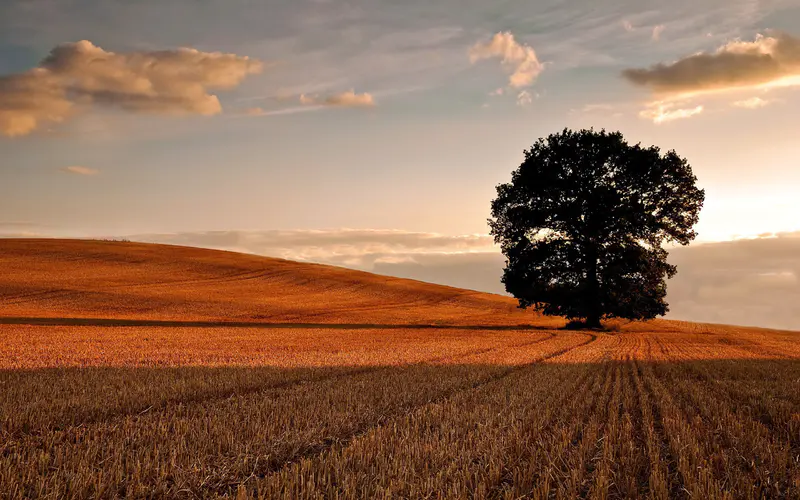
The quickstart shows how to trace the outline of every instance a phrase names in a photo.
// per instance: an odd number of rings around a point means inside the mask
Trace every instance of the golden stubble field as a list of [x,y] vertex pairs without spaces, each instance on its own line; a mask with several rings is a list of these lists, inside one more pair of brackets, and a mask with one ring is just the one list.
[[55,240],[0,240],[0,473],[0,498],[251,498],[800,498],[800,337],[799,333],[668,321],[616,324],[610,332],[575,332],[561,329],[563,321],[517,310],[513,299],[335,268],[224,252],[132,243]]

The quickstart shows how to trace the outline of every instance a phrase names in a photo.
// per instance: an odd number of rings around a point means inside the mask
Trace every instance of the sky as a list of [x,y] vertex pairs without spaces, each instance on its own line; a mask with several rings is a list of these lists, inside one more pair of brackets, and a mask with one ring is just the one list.
[[684,273],[670,290],[674,316],[689,319],[724,318],[722,306],[711,300],[723,274],[733,273],[777,291],[769,302],[739,322],[800,328],[800,315],[778,319],[796,304],[800,264],[790,256],[762,259],[800,238],[800,149],[796,118],[800,113],[800,0],[598,1],[353,0],[225,1],[4,0],[0,5],[0,235],[11,236],[121,237],[226,248],[343,265],[496,291],[502,261],[488,238],[486,221],[495,189],[522,162],[522,152],[539,138],[567,127],[620,130],[629,142],[672,149],[687,158],[707,195],[695,243],[674,256],[692,255],[685,269],[708,269],[710,250],[742,256],[715,275]]

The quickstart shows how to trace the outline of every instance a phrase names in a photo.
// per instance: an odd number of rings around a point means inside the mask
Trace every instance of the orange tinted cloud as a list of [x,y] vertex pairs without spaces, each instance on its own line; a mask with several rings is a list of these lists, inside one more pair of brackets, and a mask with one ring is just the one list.
[[509,32],[497,32],[489,42],[479,42],[470,49],[469,54],[470,60],[473,64],[483,59],[500,58],[503,64],[511,68],[513,72],[509,78],[510,87],[519,88],[530,86],[536,79],[543,69],[543,65],[539,61],[533,48],[527,45],[521,44],[516,41],[513,34]]
[[350,107],[372,107],[376,105],[374,98],[371,94],[367,93],[356,94],[354,90],[350,90],[338,94],[334,94],[326,97],[312,96],[304,94],[300,96],[300,102],[305,105],[331,106]]
[[650,104],[647,108],[639,113],[640,117],[651,120],[657,124],[691,117],[702,113],[704,109],[703,105],[687,108],[676,108],[675,104],[666,102],[655,102]]
[[772,101],[765,100],[759,97],[754,97],[734,102],[733,105],[737,107],[749,109],[757,109],[769,105]]
[[800,84],[800,40],[787,34],[778,34],[774,36],[758,36],[752,41],[734,41],[724,45],[712,53],[698,53],[668,64],[660,63],[647,68],[625,69],[622,74],[630,83],[649,88],[659,94],[689,94],[720,91],[741,88]]
[[87,41],[57,45],[38,67],[26,72],[0,77],[0,134],[11,136],[25,135],[37,129],[45,122],[60,122],[68,118],[76,105],[99,105],[115,107],[126,111],[163,114],[189,114],[212,115],[222,112],[219,99],[209,91],[231,89],[240,84],[246,76],[262,71],[262,63],[245,57],[217,52],[203,52],[189,48],[160,51],[117,53],[107,51]]
[[61,169],[62,172],[79,175],[89,176],[98,174],[100,172],[97,170],[82,166],[68,166]]
[[33,131],[44,122],[60,122],[67,118],[72,111],[73,103],[67,98],[65,90],[56,77],[45,69],[37,68],[25,73],[0,77],[0,134],[12,137],[25,135]]

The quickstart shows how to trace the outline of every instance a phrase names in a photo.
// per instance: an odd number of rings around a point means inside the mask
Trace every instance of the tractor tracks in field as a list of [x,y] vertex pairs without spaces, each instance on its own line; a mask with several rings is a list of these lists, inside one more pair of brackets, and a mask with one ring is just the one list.
[[[166,411],[173,405],[179,404],[188,405],[197,405],[275,391],[286,390],[302,384],[326,382],[395,369],[405,366],[432,364],[455,361],[504,349],[518,349],[549,341],[557,337],[556,333],[548,332],[548,336],[530,341],[501,345],[453,355],[445,355],[421,360],[405,365],[369,365],[361,367],[348,367],[334,373],[325,373],[315,376],[305,376],[290,380],[242,387],[238,390],[209,391],[165,399],[154,403],[131,408],[114,408],[109,411],[102,411],[68,422],[53,422],[56,427],[66,429],[107,422],[132,416]],[[0,436],[7,440],[39,436],[47,432],[47,429],[38,429],[27,431],[16,430],[4,431],[0,428]],[[338,367],[320,367],[320,371],[333,370]]]
[[448,392],[437,397],[419,404],[413,405],[398,412],[384,415],[380,420],[367,423],[353,431],[341,436],[331,437],[320,443],[308,447],[289,459],[281,463],[266,467],[262,470],[253,472],[241,481],[230,481],[212,488],[215,494],[224,495],[235,491],[238,486],[243,485],[252,480],[259,480],[299,463],[304,460],[323,455],[335,449],[341,450],[347,447],[355,440],[432,405],[441,404],[460,394],[481,389],[489,384],[497,382],[523,370],[531,368],[541,363],[588,345],[598,339],[596,334],[582,333],[576,333],[588,337],[586,341],[546,354],[526,364],[510,367],[499,374],[488,378]]
[[115,293],[120,290],[136,290],[159,289],[180,286],[213,285],[219,283],[225,283],[246,282],[266,278],[273,278],[290,272],[273,271],[265,270],[253,270],[239,271],[207,278],[199,277],[190,279],[167,281],[161,281],[149,283],[131,283],[100,285],[94,285],[92,290],[67,288],[57,288],[25,292],[0,297],[0,304],[7,306],[27,303],[39,300],[59,299],[75,295],[90,293]]
[[[268,476],[293,465],[305,459],[312,458],[332,450],[342,449],[350,445],[354,439],[386,426],[431,405],[441,404],[459,394],[475,390],[508,377],[513,374],[594,342],[598,336],[591,334],[570,332],[562,335],[579,335],[586,338],[581,342],[573,342],[565,346],[555,345],[553,351],[543,353],[528,363],[520,366],[510,366],[494,374],[450,388],[439,394],[399,408],[394,411],[390,409],[356,428],[351,428],[342,434],[330,436],[316,443],[309,443],[279,462],[264,465],[249,475],[227,476],[223,473],[218,482],[206,483],[200,486],[204,494],[223,494],[232,492],[239,485]],[[5,443],[11,451],[16,447],[35,448],[48,447],[47,430],[43,429],[38,435],[24,434],[14,441]],[[393,367],[371,367],[352,372],[336,374],[327,380],[340,379],[388,370]],[[560,336],[552,331],[550,336],[515,345],[502,345],[488,350],[515,348],[548,341]],[[282,393],[270,393],[276,387],[262,387],[249,394],[257,396],[263,392],[265,397],[280,398]],[[156,409],[146,409],[148,414],[168,410],[172,404],[186,404],[185,400],[163,403]],[[91,435],[93,431],[83,428],[88,424],[84,422],[79,425],[72,425],[60,432],[67,432],[80,428],[78,432],[82,435]],[[97,423],[112,424],[107,427],[113,432],[119,427],[114,422],[119,415],[110,418],[106,415]],[[303,383],[320,383],[322,379],[318,378],[314,380],[301,380],[286,384],[286,388]],[[171,487],[192,491],[192,484],[175,484]],[[448,356],[449,359],[473,356],[479,351],[471,351],[458,356]],[[236,405],[236,401],[246,394],[236,394],[231,399],[231,404]],[[134,412],[126,411],[122,418],[129,416],[136,416]],[[204,401],[223,400],[225,396],[219,396]],[[227,468],[220,463],[223,471]],[[202,400],[195,404],[204,404]]]
[[[585,427],[598,405],[598,397],[586,397],[584,402],[574,407],[569,404],[569,399],[584,396],[592,391],[592,387],[596,380],[604,379],[611,368],[611,364],[604,364],[603,368],[596,373],[588,369],[578,378],[574,380],[568,390],[554,387],[549,394],[547,414],[541,421],[526,427],[523,438],[535,439],[536,446],[527,446],[522,454],[515,456],[504,465],[501,479],[488,490],[486,497],[490,499],[506,498],[511,491],[519,498],[528,498],[533,496],[533,491],[520,495],[520,490],[530,489],[515,483],[515,468],[523,468],[534,460],[543,459],[549,464],[541,473],[529,479],[532,484],[547,485],[543,489],[548,490],[551,481],[557,473],[556,467],[565,462],[563,457],[580,443]],[[555,443],[544,439],[543,436],[569,436],[569,444],[556,453],[544,455],[545,447]],[[579,408],[577,420],[570,420],[574,408]]]

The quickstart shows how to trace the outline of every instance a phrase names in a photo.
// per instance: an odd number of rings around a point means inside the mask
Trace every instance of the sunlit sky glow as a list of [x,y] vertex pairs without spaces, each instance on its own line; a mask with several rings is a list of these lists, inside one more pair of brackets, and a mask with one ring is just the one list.
[[[8,223],[27,223],[29,232],[80,236],[241,229],[386,228],[456,235],[486,233],[486,219],[495,184],[505,181],[535,138],[570,126],[620,129],[629,140],[675,150],[688,158],[708,196],[699,227],[700,240],[711,241],[800,229],[800,147],[796,126],[800,110],[800,1],[684,1],[668,6],[660,1],[428,2],[306,0],[276,1],[147,2],[11,0],[0,5],[0,115],[0,213]],[[740,58],[718,65],[745,79],[733,79],[681,61],[699,53],[715,58],[727,52]],[[746,51],[771,56],[776,67],[751,69]],[[623,70],[647,71],[646,82],[623,77]],[[145,71],[140,59],[149,58],[158,63]],[[86,63],[99,54],[107,66]],[[23,113],[18,108],[26,99],[35,103]],[[52,87],[67,97],[52,98]]]

